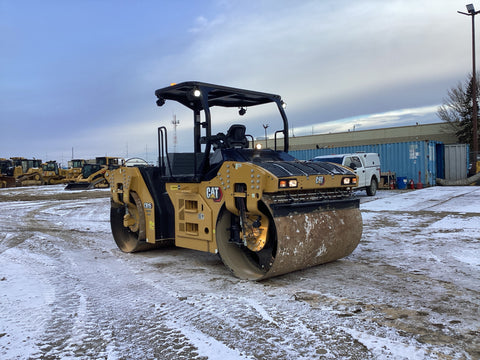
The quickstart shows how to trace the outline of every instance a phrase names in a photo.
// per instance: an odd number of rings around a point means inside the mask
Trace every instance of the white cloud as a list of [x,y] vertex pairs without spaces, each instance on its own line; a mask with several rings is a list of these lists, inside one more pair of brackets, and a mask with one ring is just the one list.
[[436,122],[441,122],[436,115],[439,105],[432,105],[415,108],[400,109],[381,113],[361,115],[353,117],[299,127],[296,127],[290,132],[296,136],[315,134],[341,132],[364,130],[381,127],[391,127],[429,123]]
[[222,24],[224,21],[224,17],[222,16],[216,17],[212,20],[208,20],[205,16],[201,15],[195,19],[195,23],[194,27],[190,28],[188,31],[195,34],[203,32],[208,30],[209,29]]
[[[197,18],[197,27],[203,30],[197,32],[183,54],[167,60],[159,68],[164,73],[174,74],[177,79],[186,80],[194,79],[279,93],[291,103],[304,107],[320,107],[341,97],[348,99],[356,95],[420,82],[437,81],[441,78],[452,78],[452,73],[461,74],[459,63],[468,63],[469,42],[458,41],[468,36],[468,26],[457,13],[455,4],[430,1],[423,2],[421,7],[416,1],[363,1],[358,3],[336,2],[275,2],[263,1],[257,6],[246,4],[230,5],[228,12],[217,15],[221,20],[208,20],[204,17]],[[414,102],[415,88],[398,99],[399,108],[410,105]],[[385,110],[379,103],[379,112]],[[461,31],[457,25],[465,25]]]
[[[76,146],[88,145],[92,152],[111,152],[125,148],[125,143],[138,144],[139,150],[156,142],[156,126],[173,115],[167,110],[156,111],[152,91],[173,82],[196,80],[281,94],[287,103],[291,126],[325,132],[367,127],[377,125],[400,123],[409,118],[425,121],[431,114],[391,112],[395,109],[414,109],[441,102],[449,87],[464,79],[471,68],[471,24],[468,18],[456,13],[465,8],[463,3],[433,0],[351,1],[309,1],[265,0],[241,2],[219,0],[208,4],[185,5],[180,2],[169,5],[167,13],[159,11],[166,6],[152,2],[143,6],[160,18],[158,22],[132,21],[132,33],[137,35],[130,38],[116,15],[131,19],[122,12],[137,9],[133,4],[118,8],[111,18],[98,17],[97,21],[98,31],[106,26],[108,43],[100,46],[101,50],[85,53],[91,66],[85,67],[85,59],[67,56],[69,77],[64,82],[68,91],[60,91],[50,75],[48,86],[31,84],[31,69],[38,66],[29,56],[16,72],[8,71],[19,75],[13,81],[42,94],[47,94],[46,88],[53,85],[54,91],[43,96],[7,89],[6,94],[15,93],[15,97],[45,101],[35,106],[47,119],[49,127],[54,127],[53,122],[67,121],[81,126],[57,136],[55,142],[69,149],[78,138],[78,129],[87,128],[88,133]],[[8,101],[2,106],[3,116],[19,123],[18,107],[25,113],[26,101],[22,99],[20,104]],[[76,32],[76,40],[90,50],[90,27]],[[47,38],[38,46],[53,50],[58,46]],[[253,136],[263,136],[260,118],[252,132]],[[3,143],[5,149],[27,149],[14,143]],[[56,55],[48,51],[42,55],[49,62]],[[95,119],[86,124],[85,114],[94,114]],[[52,102],[67,110],[61,112],[50,106]],[[98,128],[105,122],[116,124],[112,127]],[[115,38],[118,30],[126,36]],[[99,134],[111,132],[108,137]],[[18,43],[19,48],[29,45]]]

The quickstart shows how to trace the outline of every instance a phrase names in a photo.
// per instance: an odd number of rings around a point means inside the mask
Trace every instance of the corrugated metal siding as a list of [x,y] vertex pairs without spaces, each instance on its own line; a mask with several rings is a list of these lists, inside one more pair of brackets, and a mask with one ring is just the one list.
[[468,144],[457,144],[453,145],[445,145],[445,180],[456,180],[463,179],[467,177],[468,169]]
[[408,180],[413,179],[416,184],[418,182],[420,173],[422,183],[427,186],[435,185],[436,173],[436,146],[440,142],[432,141],[417,141],[413,142],[409,142],[369,145],[352,146],[344,147],[289,151],[290,154],[300,160],[309,160],[316,156],[348,153],[352,153],[360,151],[379,153],[381,162],[381,171],[386,172],[390,171],[395,173],[397,177],[406,177]]

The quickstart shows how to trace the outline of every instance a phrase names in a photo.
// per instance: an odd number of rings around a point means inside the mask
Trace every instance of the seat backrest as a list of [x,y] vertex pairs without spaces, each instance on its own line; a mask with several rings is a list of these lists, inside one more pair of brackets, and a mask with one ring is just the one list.
[[248,148],[249,144],[248,140],[245,135],[246,129],[245,125],[238,124],[234,124],[230,126],[230,127],[227,133],[225,141],[227,148]]

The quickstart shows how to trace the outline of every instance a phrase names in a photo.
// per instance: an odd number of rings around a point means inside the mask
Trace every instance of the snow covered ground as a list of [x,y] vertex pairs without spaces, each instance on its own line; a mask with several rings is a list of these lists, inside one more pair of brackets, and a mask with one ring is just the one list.
[[359,193],[364,226],[362,241],[353,254],[342,260],[259,282],[245,281],[232,277],[216,255],[178,248],[167,248],[145,253],[125,254],[117,250],[110,232],[108,190],[65,192],[62,186],[0,189],[0,359],[13,359],[319,359],[479,359],[480,352],[480,187],[437,187],[411,191],[381,191],[373,198]]

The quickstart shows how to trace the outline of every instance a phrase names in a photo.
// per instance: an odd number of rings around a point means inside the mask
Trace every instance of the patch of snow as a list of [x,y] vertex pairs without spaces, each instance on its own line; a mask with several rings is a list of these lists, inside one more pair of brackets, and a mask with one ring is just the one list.
[[228,359],[237,360],[254,359],[253,357],[245,355],[235,349],[231,348],[211,337],[180,321],[171,321],[167,321],[167,325],[172,328],[176,329],[182,333],[191,343],[195,345],[200,356],[206,356],[210,360],[223,360]]
[[403,359],[407,360],[424,359],[428,357],[426,352],[422,349],[416,346],[399,342],[394,340],[373,335],[350,328],[342,328],[342,330],[346,332],[372,352],[375,357],[379,359],[382,358]]

